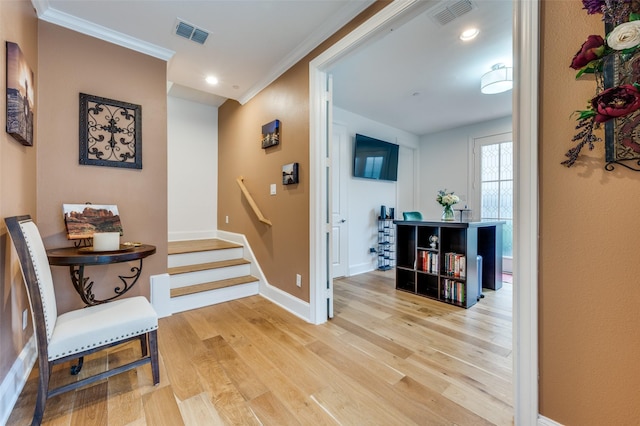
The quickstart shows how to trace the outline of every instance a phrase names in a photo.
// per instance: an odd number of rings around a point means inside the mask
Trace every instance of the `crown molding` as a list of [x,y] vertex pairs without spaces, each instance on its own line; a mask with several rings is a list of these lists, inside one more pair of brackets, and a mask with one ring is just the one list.
[[250,100],[256,95],[304,57],[315,48],[345,25],[360,13],[373,4],[375,0],[366,0],[364,1],[350,1],[344,6],[333,16],[326,21],[333,23],[333,25],[324,25],[304,40],[292,51],[263,78],[246,91],[237,99],[240,104],[244,104]]
[[32,4],[36,10],[39,19],[87,35],[139,52],[162,60],[167,61],[176,53],[172,50],[168,49],[131,37],[127,35],[96,24],[91,22],[51,8],[48,0],[32,0]]

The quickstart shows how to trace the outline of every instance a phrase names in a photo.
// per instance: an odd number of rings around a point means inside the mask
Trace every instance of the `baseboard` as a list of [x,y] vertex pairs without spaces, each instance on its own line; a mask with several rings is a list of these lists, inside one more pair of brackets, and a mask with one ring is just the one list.
[[539,415],[537,425],[540,426],[563,426],[562,424],[554,421],[550,419],[543,416]]
[[282,290],[267,283],[261,283],[260,290],[260,295],[300,318],[308,322],[311,322],[311,308],[310,304]]
[[37,352],[35,335],[33,334],[16,359],[8,373],[0,385],[0,424],[7,424],[7,421],[36,361],[37,357]]
[[370,262],[366,262],[368,263],[363,263],[358,265],[350,266],[349,267],[349,276],[353,276],[373,271],[377,268]]
[[170,298],[170,278],[168,273],[154,275],[150,277],[150,302],[157,314],[159,318],[170,316],[172,313]]
[[168,232],[168,241],[184,241],[188,240],[211,239],[216,238],[216,231],[192,231],[188,232]]

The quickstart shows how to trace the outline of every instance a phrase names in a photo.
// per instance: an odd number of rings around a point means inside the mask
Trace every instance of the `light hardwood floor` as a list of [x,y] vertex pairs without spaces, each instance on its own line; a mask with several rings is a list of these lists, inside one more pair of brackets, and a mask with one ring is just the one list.
[[[473,307],[466,310],[394,290],[394,271],[378,271],[335,281],[335,318],[320,326],[310,325],[259,296],[252,297],[174,315],[160,320],[159,335],[161,384],[153,387],[149,365],[114,377],[90,387],[48,399],[43,425],[369,425],[512,425],[512,285],[507,283],[497,292],[485,290],[486,297]],[[9,420],[8,425],[28,425],[34,409],[37,368],[34,369]],[[131,344],[86,359],[83,374],[139,355],[139,346]],[[68,366],[54,370],[52,380],[58,383],[69,380]]]

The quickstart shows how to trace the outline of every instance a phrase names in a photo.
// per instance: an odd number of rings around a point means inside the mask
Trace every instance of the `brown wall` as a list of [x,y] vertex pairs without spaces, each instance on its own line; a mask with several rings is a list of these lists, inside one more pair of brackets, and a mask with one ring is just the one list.
[[[149,296],[149,276],[167,272],[167,191],[166,62],[87,36],[41,21],[39,25],[39,59],[41,72],[39,80],[39,94],[40,98],[38,128],[40,146],[38,150],[38,223],[47,248],[71,245],[66,239],[62,210],[62,203],[75,203],[114,204],[118,206],[124,231],[122,241],[140,241],[157,246],[157,253],[144,260],[142,275],[136,285],[128,294]],[[142,125],[142,170],[83,165],[79,165],[78,125],[79,121],[79,96],[80,92],[107,98],[141,105]],[[79,298],[72,288],[66,267],[53,267],[59,309],[63,312],[82,305]],[[108,290],[120,283],[115,275],[128,273],[127,265],[115,265],[108,267],[88,267],[86,272],[96,283],[95,290],[99,297],[101,290]]]
[[[268,87],[244,105],[231,101],[225,102],[219,109],[219,150],[218,229],[246,235],[269,283],[304,301],[309,301],[309,82],[309,62],[318,55],[389,3],[385,1],[376,3],[322,44]],[[261,149],[261,126],[275,119],[281,120],[281,141],[279,145],[265,150]],[[274,224],[270,227],[258,221],[235,181],[238,176],[243,176],[245,184],[262,212]],[[299,185],[282,185],[282,166],[292,162],[299,162]],[[273,182],[277,187],[277,195],[269,196],[269,186]],[[296,287],[296,274],[302,274],[302,288]],[[224,223],[227,215],[230,223]]]
[[640,317],[638,305],[640,298],[640,263],[636,259],[640,227],[636,214],[640,207],[640,173],[618,168],[613,172],[604,171],[604,146],[599,143],[594,151],[587,151],[575,166],[568,169],[560,164],[574,134],[575,121],[570,118],[571,112],[583,108],[594,94],[595,82],[588,79],[575,81],[575,72],[568,67],[574,54],[590,34],[604,35],[601,16],[587,16],[579,1],[543,1],[542,6],[540,153],[540,327],[540,413],[565,425],[637,424],[640,414],[638,387],[640,379]]
[[[27,330],[22,331],[22,310],[29,308],[17,259],[12,254],[12,246],[3,218],[26,213],[36,217],[36,153],[39,142],[37,129],[34,129],[34,147],[26,147],[22,145],[6,132],[6,56],[5,41],[10,41],[18,44],[36,79],[38,74],[37,21],[35,13],[29,0],[19,1],[0,1],[0,39],[2,43],[0,50],[0,92],[3,98],[0,102],[0,175],[0,382],[4,379],[7,373],[33,333],[30,320]],[[38,110],[37,102],[38,97],[36,92],[36,114]]]

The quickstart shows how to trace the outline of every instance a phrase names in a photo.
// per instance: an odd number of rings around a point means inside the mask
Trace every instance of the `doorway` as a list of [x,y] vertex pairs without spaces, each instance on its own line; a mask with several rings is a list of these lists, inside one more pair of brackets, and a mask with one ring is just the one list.
[[[514,1],[514,77],[516,84],[513,94],[515,155],[516,175],[515,186],[517,195],[514,203],[515,245],[514,273],[518,280],[518,285],[514,289],[514,424],[536,424],[538,416],[538,392],[537,291],[538,177],[537,173],[539,26],[539,2]],[[393,3],[310,62],[310,267],[311,281],[310,304],[310,320],[316,324],[327,321],[326,288],[322,285],[330,279],[330,261],[326,221],[322,222],[322,212],[328,212],[330,178],[326,166],[330,162],[326,150],[327,130],[330,126],[329,115],[326,109],[326,70],[344,55],[378,33],[390,22],[418,10],[419,0]]]

